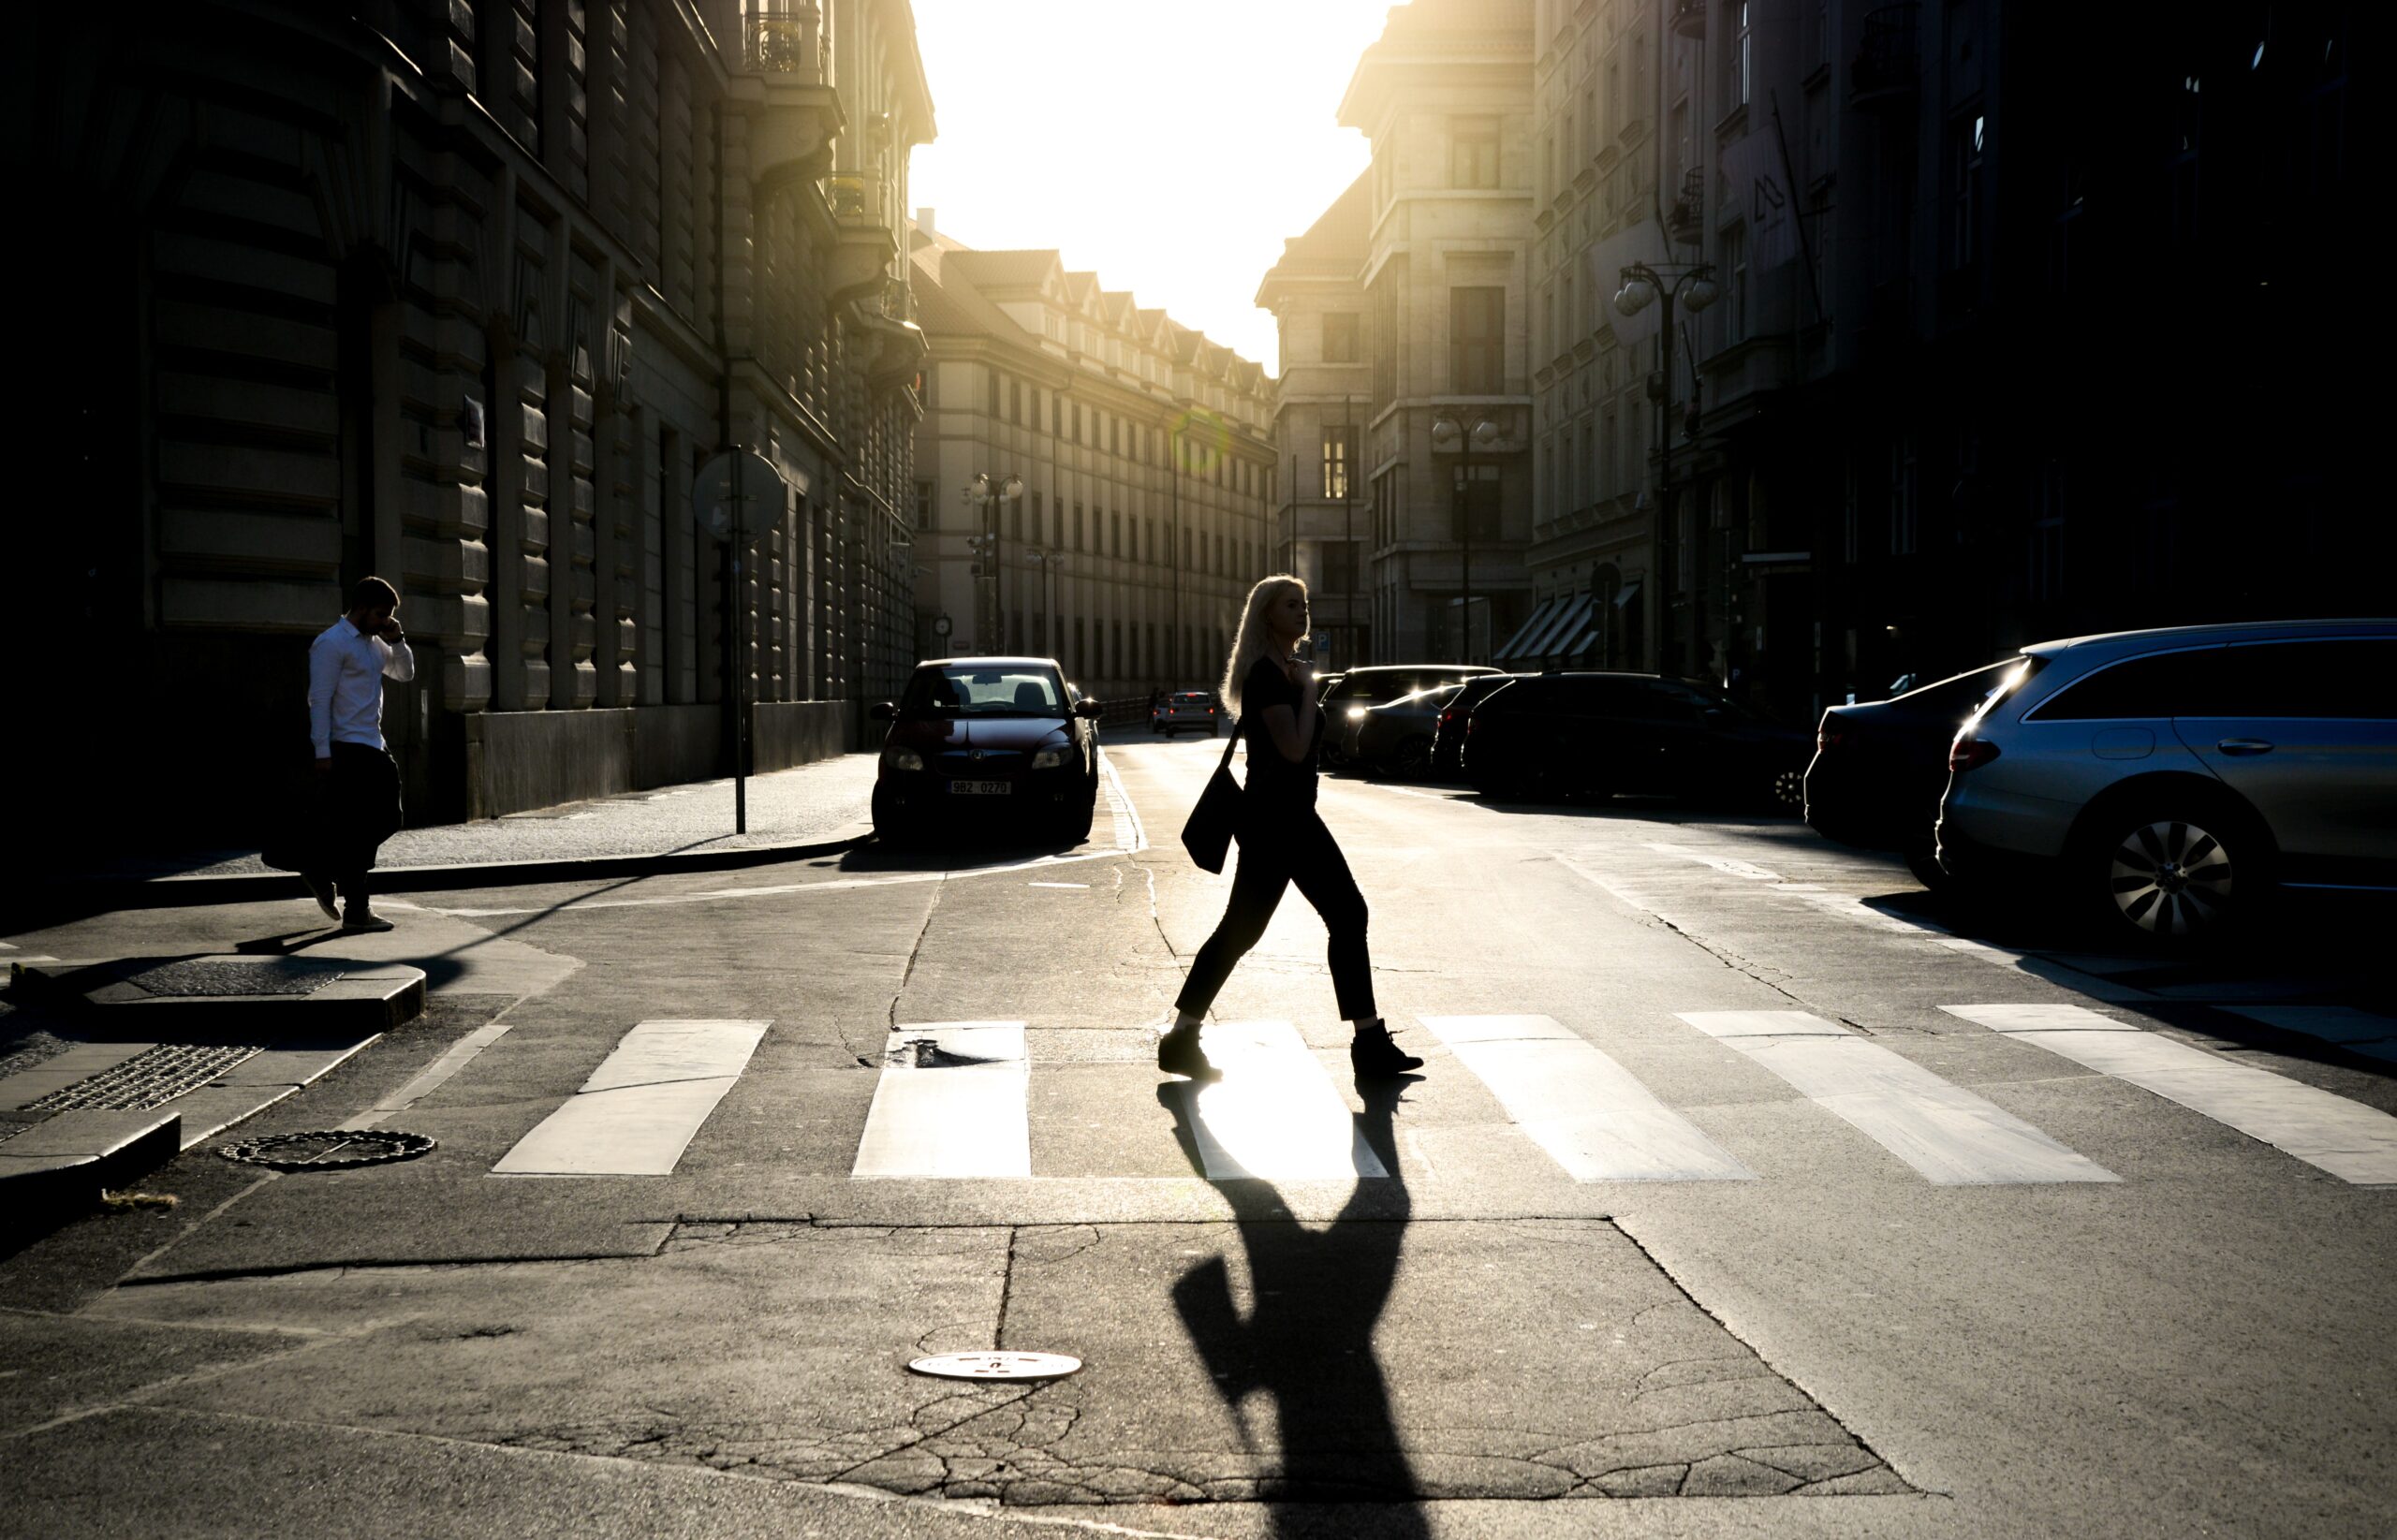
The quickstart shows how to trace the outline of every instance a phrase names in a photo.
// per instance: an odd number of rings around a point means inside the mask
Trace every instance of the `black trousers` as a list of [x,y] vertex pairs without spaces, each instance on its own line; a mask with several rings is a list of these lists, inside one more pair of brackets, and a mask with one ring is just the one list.
[[1233,885],[1227,913],[1197,956],[1176,1004],[1178,1010],[1196,1015],[1207,1011],[1235,965],[1263,934],[1287,887],[1294,884],[1325,921],[1329,933],[1328,958],[1341,1017],[1353,1020],[1375,1016],[1367,938],[1368,909],[1335,840],[1313,807],[1257,817],[1241,831]]
[[380,843],[402,826],[403,814],[400,780],[395,762],[387,751],[361,744],[335,741],[331,745],[331,770],[323,775],[315,810],[311,873],[331,877],[346,905],[363,912],[368,904],[367,873],[373,869]]

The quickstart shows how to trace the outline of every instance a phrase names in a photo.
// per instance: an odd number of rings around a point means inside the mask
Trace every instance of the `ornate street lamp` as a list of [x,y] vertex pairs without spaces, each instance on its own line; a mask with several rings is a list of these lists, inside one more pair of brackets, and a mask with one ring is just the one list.
[[[1721,296],[1711,263],[1634,262],[1624,266],[1613,302],[1617,312],[1628,318],[1661,300],[1663,309],[1658,335],[1659,389],[1652,393],[1658,411],[1659,495],[1656,507],[1654,538],[1661,643],[1669,641],[1669,602],[1676,586],[1671,569],[1673,502],[1672,498],[1670,403],[1676,300],[1693,313],[1704,310]],[[1657,661],[1662,672],[1668,660],[1661,655]]]
[[1434,455],[1452,454],[1460,456],[1459,480],[1452,493],[1452,517],[1461,544],[1462,638],[1457,662],[1471,663],[1472,571],[1472,496],[1479,488],[1474,479],[1475,455],[1494,452],[1504,436],[1504,430],[1493,417],[1469,409],[1444,409],[1431,424],[1431,447]]
[[983,564],[985,582],[978,623],[980,650],[992,653],[1005,652],[1003,594],[1000,585],[1001,550],[1001,505],[1021,499],[1023,490],[1023,481],[1018,475],[996,476],[978,472],[962,491],[963,502],[977,509],[985,525],[981,533],[969,537],[967,544]]

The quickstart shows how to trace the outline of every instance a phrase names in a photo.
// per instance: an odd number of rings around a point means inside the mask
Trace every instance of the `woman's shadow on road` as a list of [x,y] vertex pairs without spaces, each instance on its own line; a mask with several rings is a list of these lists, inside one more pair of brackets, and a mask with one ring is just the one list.
[[[1283,1503],[1387,1503],[1369,1533],[1405,1539],[1429,1533],[1374,1342],[1374,1331],[1393,1286],[1412,1208],[1394,1148],[1393,1116],[1409,1078],[1358,1082],[1365,1110],[1354,1115],[1358,1133],[1390,1176],[1360,1179],[1343,1210],[1326,1228],[1298,1223],[1272,1183],[1255,1178],[1212,1180],[1232,1208],[1246,1260],[1254,1304],[1242,1313],[1225,1258],[1214,1256],[1187,1269],[1172,1287],[1173,1302],[1204,1364],[1253,1451],[1257,1446],[1243,1404],[1251,1393],[1272,1400],[1278,1469],[1259,1481],[1257,1497],[1275,1503],[1276,1533],[1315,1527]],[[1194,1168],[1203,1176],[1197,1084],[1184,1080],[1160,1086],[1157,1094]]]

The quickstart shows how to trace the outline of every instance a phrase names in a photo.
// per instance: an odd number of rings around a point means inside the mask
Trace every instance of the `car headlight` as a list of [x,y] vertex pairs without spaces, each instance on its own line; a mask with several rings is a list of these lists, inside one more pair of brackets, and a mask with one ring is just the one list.
[[885,750],[882,758],[883,766],[888,769],[904,771],[921,770],[924,767],[924,762],[920,754],[911,749],[894,746]]
[[1346,715],[1349,720],[1358,720],[1363,718],[1366,714],[1366,708],[1360,706],[1353,706],[1347,709]]
[[1045,748],[1037,752],[1031,762],[1031,768],[1035,770],[1057,768],[1065,762],[1066,750],[1062,748]]

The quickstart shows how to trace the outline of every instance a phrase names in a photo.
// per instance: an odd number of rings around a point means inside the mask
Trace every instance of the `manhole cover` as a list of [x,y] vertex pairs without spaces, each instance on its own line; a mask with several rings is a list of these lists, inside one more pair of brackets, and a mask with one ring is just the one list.
[[79,1109],[142,1110],[152,1108],[205,1085],[261,1051],[257,1045],[161,1045],[142,1051],[110,1068],[45,1095],[25,1107],[27,1111],[48,1112]]
[[435,1148],[437,1140],[426,1136],[385,1128],[316,1131],[257,1137],[220,1147],[218,1152],[226,1159],[284,1170],[317,1170],[348,1168],[415,1158]]
[[1043,1353],[984,1352],[938,1355],[912,1360],[908,1366],[912,1371],[938,1377],[981,1380],[1022,1380],[1054,1378],[1074,1374],[1083,1366],[1081,1359],[1069,1356]]
[[341,968],[321,963],[282,960],[261,961],[203,959],[181,961],[154,966],[126,975],[123,980],[150,994],[161,996],[209,997],[253,995],[303,995],[317,991],[343,976]]

